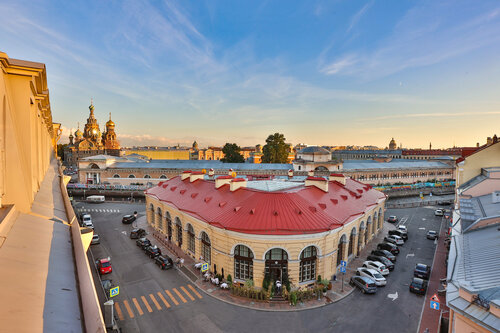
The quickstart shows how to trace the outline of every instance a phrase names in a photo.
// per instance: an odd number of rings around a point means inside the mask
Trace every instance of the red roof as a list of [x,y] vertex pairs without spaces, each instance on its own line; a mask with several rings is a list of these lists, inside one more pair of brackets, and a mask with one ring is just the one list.
[[224,176],[220,176],[216,178],[218,179],[233,179],[233,177],[228,175]]
[[[180,177],[175,177],[165,182],[170,184],[169,189],[157,186],[147,190],[146,194],[172,206],[207,223],[223,229],[244,233],[256,234],[282,235],[319,233],[337,228],[357,218],[381,200],[385,199],[385,195],[373,189],[366,189],[361,196],[356,190],[366,188],[366,185],[351,179],[346,179],[346,186],[334,181],[329,182],[329,191],[325,192],[315,187],[300,186],[285,190],[269,192],[244,187],[232,193],[228,184],[216,189],[213,181],[201,180],[191,183],[182,182]],[[186,189],[187,195],[179,194]],[[193,192],[198,195],[192,196]]]
[[329,176],[336,177],[344,177],[344,175],[340,173],[333,173]]
[[242,178],[235,178],[231,181],[234,182],[243,182],[247,180],[243,178]]
[[310,176],[305,179],[307,180],[323,181],[326,181],[326,179],[322,177],[318,177]]

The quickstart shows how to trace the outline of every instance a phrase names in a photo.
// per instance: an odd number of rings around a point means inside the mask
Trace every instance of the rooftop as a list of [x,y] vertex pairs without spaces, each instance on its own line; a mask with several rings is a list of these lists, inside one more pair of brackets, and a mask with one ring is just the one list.
[[297,152],[299,154],[311,154],[326,155],[330,155],[331,153],[327,149],[317,146],[311,146],[304,148]]
[[397,169],[414,169],[437,168],[451,168],[448,164],[441,162],[436,161],[420,160],[401,160],[393,160],[386,162],[380,162],[373,160],[344,160],[343,165],[343,170],[347,171],[364,170]]
[[112,164],[109,168],[117,169],[122,168],[163,169],[178,169],[185,170],[190,169],[195,170],[210,169],[227,170],[232,169],[236,171],[239,170],[283,170],[287,171],[292,168],[292,164],[280,164],[264,163],[260,164],[248,163],[224,163],[220,161],[210,160],[152,160],[149,162],[143,162],[139,161],[131,163],[129,162],[117,162]]

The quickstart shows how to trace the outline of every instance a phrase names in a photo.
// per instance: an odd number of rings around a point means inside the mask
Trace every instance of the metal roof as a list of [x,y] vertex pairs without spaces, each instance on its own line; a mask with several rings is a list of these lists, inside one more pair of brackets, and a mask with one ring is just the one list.
[[139,169],[172,169],[189,170],[193,169],[198,170],[206,169],[229,170],[229,169],[238,170],[286,170],[293,169],[292,164],[284,164],[262,163],[258,164],[250,163],[224,163],[220,161],[208,160],[152,160],[149,162],[117,162],[112,164],[109,168],[116,169],[132,169],[130,168]]
[[216,189],[213,181],[197,180],[191,183],[188,179],[182,181],[180,177],[175,177],[146,191],[147,195],[154,197],[182,211],[217,227],[242,233],[255,234],[283,235],[321,233],[337,228],[355,219],[383,200],[385,200],[385,195],[364,184],[348,178],[345,186],[335,181],[329,182],[329,191],[325,192],[314,186],[305,186],[292,182],[294,186],[278,189],[279,186],[285,187],[280,180],[274,186],[264,182],[262,186],[273,191],[264,191],[249,187],[244,187],[232,192],[227,184]]
[[364,171],[373,170],[396,169],[413,169],[436,168],[451,168],[448,164],[441,162],[436,161],[420,160],[392,160],[388,162],[380,162],[373,160],[343,160],[343,170],[346,171],[362,170]]
[[317,146],[311,146],[304,148],[299,151],[298,150],[298,154],[315,154],[330,155],[331,153],[327,149]]

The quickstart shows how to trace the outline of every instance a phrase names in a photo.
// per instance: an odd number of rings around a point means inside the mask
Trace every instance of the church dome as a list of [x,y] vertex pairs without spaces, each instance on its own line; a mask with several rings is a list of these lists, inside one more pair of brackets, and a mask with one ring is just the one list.
[[395,138],[392,138],[389,144],[389,149],[394,150],[397,148],[397,145],[394,139]]
[[74,135],[75,133],[75,137],[82,137],[83,134],[79,128],[75,131]]
[[311,146],[304,148],[297,153],[300,154],[305,154],[326,155],[330,155],[330,153],[327,149],[317,146]]
[[115,124],[111,119],[111,112],[109,115],[109,119],[106,123],[106,127],[114,127],[115,125]]

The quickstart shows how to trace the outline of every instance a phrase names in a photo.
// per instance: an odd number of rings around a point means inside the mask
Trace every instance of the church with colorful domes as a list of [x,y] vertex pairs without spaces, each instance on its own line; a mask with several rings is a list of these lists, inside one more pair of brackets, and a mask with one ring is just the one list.
[[77,165],[78,158],[80,158],[103,154],[115,156],[120,156],[120,146],[115,129],[115,124],[111,119],[111,112],[108,120],[105,125],[105,129],[102,133],[94,113],[95,107],[92,101],[89,107],[90,114],[82,132],[79,125],[77,130],[69,135],[69,144],[64,151],[64,161],[66,165]]

